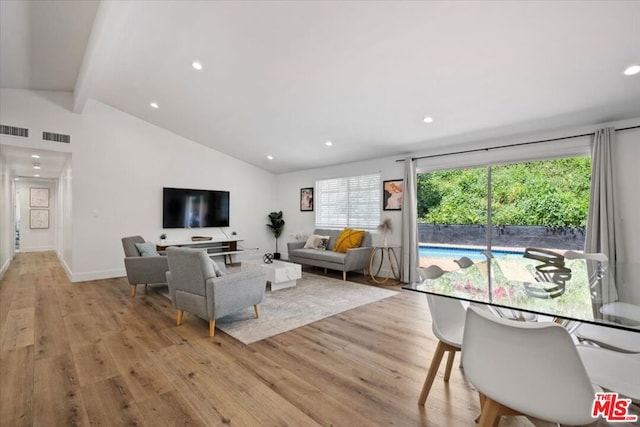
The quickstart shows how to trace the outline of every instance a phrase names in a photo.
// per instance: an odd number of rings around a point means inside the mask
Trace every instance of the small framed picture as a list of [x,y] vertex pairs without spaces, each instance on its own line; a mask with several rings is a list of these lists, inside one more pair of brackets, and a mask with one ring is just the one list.
[[30,207],[47,208],[49,207],[49,188],[30,188]]
[[30,209],[30,229],[49,229],[49,209]]
[[300,191],[300,211],[314,211],[314,202],[313,198],[314,194],[314,188],[313,187],[309,188],[302,188]]
[[403,179],[397,180],[391,180],[383,181],[383,210],[401,210],[403,201],[403,196],[404,190]]

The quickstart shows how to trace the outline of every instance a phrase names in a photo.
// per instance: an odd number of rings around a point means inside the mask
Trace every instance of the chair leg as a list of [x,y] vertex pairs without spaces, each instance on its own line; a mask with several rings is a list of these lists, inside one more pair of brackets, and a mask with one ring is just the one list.
[[177,314],[176,325],[179,326],[182,324],[183,314],[184,314],[184,310],[177,310]]
[[210,319],[209,322],[209,336],[212,337],[214,336],[215,330],[215,319]]
[[419,399],[419,405],[424,405],[429,393],[436,375],[443,356],[445,351],[446,344],[441,341],[439,341],[434,355],[431,362]]
[[135,297],[136,293],[136,289],[137,285],[134,284],[130,286],[131,290],[130,293],[130,297]]
[[148,284],[145,284],[145,292],[148,288]]
[[498,427],[500,419],[503,415],[512,416],[521,416],[523,414],[487,397],[481,393],[479,393],[481,412],[480,416],[475,420],[479,427]]
[[450,376],[452,369],[453,363],[455,356],[456,351],[451,351],[451,349],[448,353],[448,356],[446,368],[444,377],[444,381],[448,383]]
[[254,304],[254,309],[256,318],[259,318],[260,317],[260,313],[259,306],[257,303],[255,306]]
[[343,271],[343,281],[346,281],[347,272],[345,271]]
[[501,405],[489,398],[485,397],[484,402],[482,406],[482,411],[478,423],[478,427],[492,427],[496,425],[499,421],[500,417],[499,412]]

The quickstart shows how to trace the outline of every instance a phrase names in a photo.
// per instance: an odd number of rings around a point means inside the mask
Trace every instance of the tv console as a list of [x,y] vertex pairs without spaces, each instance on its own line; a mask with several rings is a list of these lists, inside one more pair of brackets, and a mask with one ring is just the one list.
[[244,251],[238,247],[238,243],[244,240],[235,238],[231,239],[226,238],[224,239],[210,238],[207,240],[203,240],[201,235],[198,240],[171,241],[163,241],[155,244],[158,251],[163,251],[172,246],[200,248],[206,249],[209,257],[223,256],[225,264],[233,264],[232,255],[238,254]]

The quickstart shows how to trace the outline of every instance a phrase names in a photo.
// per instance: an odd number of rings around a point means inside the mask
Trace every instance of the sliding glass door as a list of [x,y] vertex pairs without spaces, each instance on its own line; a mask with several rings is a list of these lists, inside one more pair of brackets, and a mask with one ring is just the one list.
[[571,249],[582,250],[584,246],[584,228],[586,224],[590,183],[590,157],[574,157],[441,171],[418,175],[418,223],[421,266],[436,264],[446,269],[458,268],[454,260],[466,256],[475,261],[491,256],[513,253],[521,253],[527,247],[545,248],[561,252]]

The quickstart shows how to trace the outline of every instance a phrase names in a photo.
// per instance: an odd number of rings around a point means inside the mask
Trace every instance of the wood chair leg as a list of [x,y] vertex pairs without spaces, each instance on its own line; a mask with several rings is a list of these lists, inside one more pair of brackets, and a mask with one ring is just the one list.
[[475,421],[479,426],[486,427],[498,427],[501,417],[505,415],[510,416],[521,416],[523,414],[487,397],[481,393],[479,393],[480,404],[481,410],[481,414],[477,417]]
[[347,272],[345,271],[343,271],[343,281],[346,281]]
[[429,393],[436,375],[443,356],[445,351],[446,344],[441,341],[439,341],[434,355],[431,362],[419,399],[419,405],[424,405]]
[[177,314],[176,325],[179,326],[182,324],[183,314],[184,314],[184,310],[177,310]]
[[130,297],[135,297],[136,293],[136,289],[137,285],[134,284],[130,286],[131,290],[130,291]]
[[254,304],[254,309],[256,318],[259,318],[260,317],[260,313],[259,306],[257,303],[255,306]]
[[209,336],[212,337],[214,336],[215,330],[215,319],[210,319],[209,322]]
[[499,411],[502,405],[490,399],[485,397],[484,403],[482,406],[482,410],[478,424],[479,427],[492,427],[498,424],[500,418]]
[[450,377],[454,360],[456,351],[451,351],[451,349],[448,353],[448,357],[447,362],[444,378],[444,382],[448,382]]

